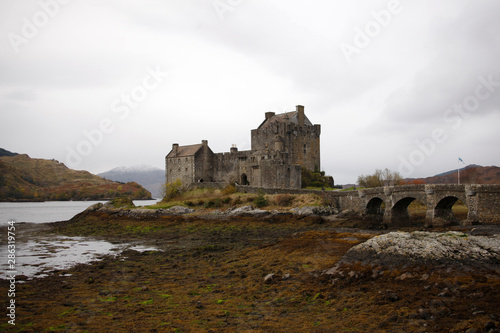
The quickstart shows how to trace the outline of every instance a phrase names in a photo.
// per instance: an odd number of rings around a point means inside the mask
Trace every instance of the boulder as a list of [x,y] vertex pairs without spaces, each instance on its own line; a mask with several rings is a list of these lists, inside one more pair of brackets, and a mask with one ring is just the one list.
[[442,265],[453,265],[492,269],[500,272],[500,235],[488,236],[473,236],[460,232],[450,231],[441,233],[416,231],[414,232],[393,232],[374,237],[369,240],[350,249],[342,259],[342,263],[360,262],[367,265],[396,267],[396,266],[419,265],[435,264]]
[[196,210],[187,207],[181,206],[174,206],[170,208],[158,210],[159,211],[159,215],[180,215],[192,213]]
[[271,213],[268,211],[259,209],[255,209],[251,206],[244,206],[236,208],[232,208],[226,211],[226,214],[232,216],[261,216],[268,215]]
[[309,216],[313,215],[326,216],[338,214],[338,210],[332,207],[322,206],[303,206],[305,207],[295,208],[291,209],[290,211],[295,215]]
[[104,205],[100,202],[95,204],[94,204],[90,206],[86,209],[85,208],[84,213],[91,213],[96,211],[102,208],[103,208]]

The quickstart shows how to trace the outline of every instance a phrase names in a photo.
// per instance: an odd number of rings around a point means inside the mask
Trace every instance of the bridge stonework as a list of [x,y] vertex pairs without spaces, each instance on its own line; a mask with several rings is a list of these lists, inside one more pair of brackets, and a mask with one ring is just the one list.
[[412,223],[407,209],[409,204],[415,200],[419,201],[427,207],[425,222],[427,226],[437,226],[449,223],[454,220],[452,206],[460,199],[468,208],[467,219],[462,224],[500,224],[500,185],[470,185],[444,184],[442,185],[416,185],[390,186],[352,191],[324,192],[328,199],[340,210],[352,210],[359,213],[382,214],[384,222],[390,225],[404,226]]

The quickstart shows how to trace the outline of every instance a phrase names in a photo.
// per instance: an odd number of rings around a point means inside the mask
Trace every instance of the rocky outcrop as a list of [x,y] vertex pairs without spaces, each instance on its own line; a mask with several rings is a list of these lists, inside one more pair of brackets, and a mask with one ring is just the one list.
[[[467,267],[492,269],[500,272],[500,235],[484,236],[473,236],[460,232],[452,231],[441,233],[417,231],[413,232],[393,232],[374,237],[369,240],[350,249],[342,259],[339,265],[358,262],[364,265],[393,267],[410,266],[418,266],[431,264],[445,266],[449,265]],[[334,273],[337,268],[333,268],[325,273]]]
[[98,212],[121,217],[126,217],[135,219],[156,218],[163,216],[180,215],[188,214],[194,212],[194,209],[189,208],[182,206],[174,206],[170,208],[166,209],[155,209],[133,208],[127,208],[123,207],[117,208],[113,208],[113,205],[107,203],[103,204],[101,203],[97,203],[87,208],[82,214],[86,214]]
[[[238,207],[233,207],[223,211],[215,211],[204,215],[211,218],[218,217],[222,218],[242,216],[251,217],[282,216],[290,215],[301,216],[328,216],[338,214],[338,211],[334,208],[323,206],[309,206],[298,208],[294,208],[289,211],[278,211],[274,210],[270,211],[256,208],[250,205]],[[112,202],[108,202],[104,204],[98,203],[87,208],[83,213],[88,214],[96,212],[109,214],[115,216],[135,218],[139,219],[150,218],[157,218],[162,216],[183,215],[196,212],[194,209],[182,206],[176,206],[166,209],[148,209],[131,207],[124,204],[121,206]],[[203,212],[196,216],[203,217]]]
[[243,207],[232,208],[228,209],[223,213],[230,216],[263,216],[268,215],[271,213],[270,212],[266,210],[256,209],[254,207],[250,206],[241,206]]
[[305,207],[295,208],[291,209],[291,212],[295,215],[309,216],[313,215],[326,216],[338,214],[338,210],[334,208],[325,206],[303,206]]

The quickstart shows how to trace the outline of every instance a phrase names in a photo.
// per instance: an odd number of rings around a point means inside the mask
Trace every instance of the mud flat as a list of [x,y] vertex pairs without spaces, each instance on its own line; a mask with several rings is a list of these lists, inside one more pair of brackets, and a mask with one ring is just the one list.
[[[314,215],[280,214],[205,216],[162,214],[152,217],[145,211],[137,216],[94,210],[79,215],[69,221],[53,224],[38,232],[46,236],[94,237],[112,242],[126,242],[156,247],[158,251],[139,252],[128,250],[115,257],[105,257],[98,262],[53,272],[49,276],[18,284],[16,294],[16,326],[7,325],[7,318],[0,325],[1,330],[11,332],[105,332],[404,332],[497,332],[500,325],[500,277],[496,252],[499,231],[497,227],[482,226],[429,229],[372,230],[373,223],[363,219],[322,217]],[[408,241],[412,237],[420,242],[420,248],[432,254],[440,237],[448,241],[446,248],[453,262],[432,260],[411,250]],[[468,263],[467,258],[459,255],[471,240],[486,253]],[[401,251],[393,253],[409,253],[413,263],[391,254],[398,238]],[[0,294],[6,295],[9,282],[0,280]],[[486,249],[481,244],[475,237],[486,237],[491,247]]]

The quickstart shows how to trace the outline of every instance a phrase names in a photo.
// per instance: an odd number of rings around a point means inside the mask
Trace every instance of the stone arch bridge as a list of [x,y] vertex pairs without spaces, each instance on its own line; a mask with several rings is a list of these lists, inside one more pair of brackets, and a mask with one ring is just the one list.
[[390,186],[350,191],[325,192],[329,200],[338,208],[342,210],[350,209],[356,212],[382,215],[384,222],[390,225],[406,225],[411,224],[408,205],[417,199],[427,207],[425,221],[427,226],[436,226],[449,223],[454,220],[452,206],[460,199],[468,208],[467,219],[461,224],[500,224],[500,185],[448,185],[416,185]]

